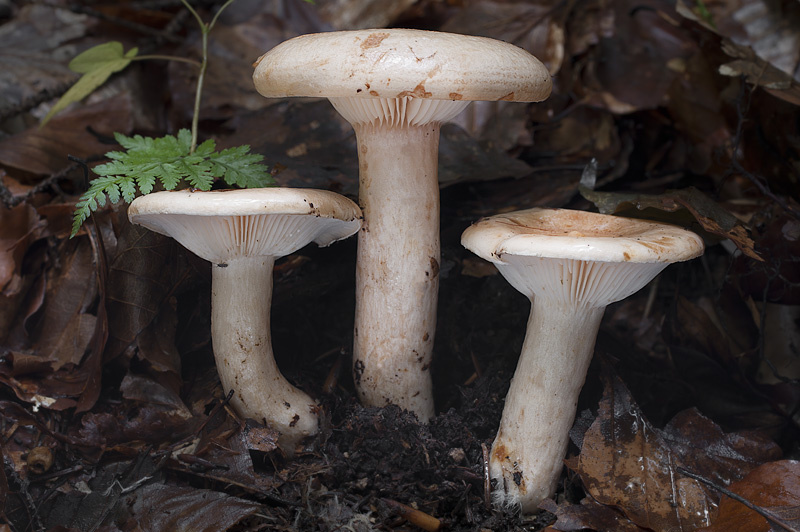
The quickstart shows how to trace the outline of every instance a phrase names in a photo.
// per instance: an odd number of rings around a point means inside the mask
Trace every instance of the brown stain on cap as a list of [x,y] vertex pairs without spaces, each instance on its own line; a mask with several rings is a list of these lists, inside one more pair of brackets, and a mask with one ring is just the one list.
[[397,98],[409,97],[420,98],[430,98],[433,94],[430,92],[426,92],[424,84],[420,83],[411,91],[403,91],[397,95]]
[[362,42],[360,46],[362,50],[378,47],[382,42],[382,41],[390,36],[390,34],[386,32],[382,32],[380,33],[372,33]]

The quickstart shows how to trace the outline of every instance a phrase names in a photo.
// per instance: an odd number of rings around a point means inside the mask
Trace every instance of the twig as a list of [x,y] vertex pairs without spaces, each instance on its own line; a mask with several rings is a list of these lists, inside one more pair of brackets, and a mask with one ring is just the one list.
[[6,208],[12,208],[31,199],[34,195],[43,191],[49,188],[55,188],[59,194],[61,192],[57,185],[57,182],[66,178],[70,173],[79,168],[84,166],[88,163],[102,160],[104,156],[92,156],[85,160],[79,160],[71,156],[68,156],[73,163],[52,174],[39,182],[24,194],[17,196],[13,195],[0,178],[0,199]]
[[442,526],[441,521],[437,518],[426,513],[391,499],[383,498],[382,501],[399,514],[402,518],[411,523],[428,532],[437,532]]
[[800,532],[797,528],[795,528],[788,524],[779,517],[770,511],[752,503],[748,500],[726,488],[717,484],[712,481],[691,472],[682,467],[676,467],[678,473],[693,479],[713,489],[734,500],[743,504],[747,507],[756,512],[768,520],[772,524],[777,526],[789,532]]

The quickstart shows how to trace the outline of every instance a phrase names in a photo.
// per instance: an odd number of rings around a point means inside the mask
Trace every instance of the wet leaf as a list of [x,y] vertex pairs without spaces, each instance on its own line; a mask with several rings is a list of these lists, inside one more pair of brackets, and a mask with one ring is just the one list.
[[742,503],[725,495],[720,502],[719,514],[711,526],[703,529],[712,532],[765,532],[789,530],[800,530],[800,461],[784,460],[765,464],[750,472],[745,478],[729,485],[728,489],[766,512],[784,527],[770,524],[765,516]]
[[597,417],[584,435],[579,456],[567,461],[567,466],[578,474],[590,496],[600,503],[617,508],[639,527],[663,531],[686,531],[709,525],[716,511],[718,496],[696,480],[681,475],[678,471],[680,467],[702,471],[701,475],[725,481],[736,480],[765,460],[774,459],[780,449],[764,438],[751,434],[725,434],[715,425],[695,412],[682,413],[663,432],[651,426],[632,399],[627,389],[618,378],[608,379]]

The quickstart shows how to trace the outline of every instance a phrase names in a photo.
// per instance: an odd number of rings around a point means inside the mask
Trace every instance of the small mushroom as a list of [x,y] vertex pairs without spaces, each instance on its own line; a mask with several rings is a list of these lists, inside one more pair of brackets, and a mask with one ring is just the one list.
[[509,508],[520,507],[523,513],[535,512],[540,501],[553,494],[559,477],[579,396],[593,352],[598,329],[606,306],[640,290],[670,263],[692,259],[702,254],[704,246],[701,238],[693,232],[671,225],[579,211],[536,208],[482,219],[463,232],[462,244],[477,255],[492,262],[512,286],[533,301],[521,355],[506,399],[501,421],[490,455],[490,475],[497,482],[492,494],[495,506]]
[[301,439],[318,431],[317,404],[311,397],[288,382],[280,372],[274,360],[271,343],[270,320],[274,261],[299,249],[311,242],[324,246],[354,234],[361,225],[361,211],[355,203],[335,193],[317,190],[271,188],[204,192],[187,190],[159,192],[139,197],[132,202],[128,211],[129,221],[175,239],[189,250],[212,263],[212,342],[218,372],[225,391],[235,390],[230,403],[241,416],[262,421],[280,432],[279,442],[289,454]]
[[255,88],[265,97],[326,97],[355,130],[358,147],[360,183],[359,201],[364,213],[364,228],[359,234],[353,364],[354,380],[362,403],[375,407],[392,403],[415,413],[425,423],[434,415],[430,369],[435,331],[440,259],[438,170],[437,165],[440,124],[457,116],[471,100],[541,101],[549,95],[552,83],[544,64],[527,52],[511,44],[487,38],[407,29],[376,29],[304,35],[284,42],[258,59],[254,75]]

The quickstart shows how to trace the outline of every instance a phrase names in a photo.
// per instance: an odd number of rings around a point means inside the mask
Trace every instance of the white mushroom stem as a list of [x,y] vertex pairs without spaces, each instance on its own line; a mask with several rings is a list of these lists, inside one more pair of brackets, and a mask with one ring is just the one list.
[[426,422],[435,415],[430,370],[435,331],[440,259],[439,218],[438,151],[440,124],[456,116],[470,102],[417,98],[407,95],[396,98],[329,98],[336,109],[353,126],[357,136],[360,182],[359,195],[364,221],[359,237],[356,282],[356,309],[354,333],[353,374],[357,391],[362,403],[371,406],[397,405],[416,414],[421,422]]
[[569,430],[573,423],[578,400],[593,353],[596,336],[605,308],[599,308],[569,305],[537,296],[533,300],[525,340],[516,370],[507,396],[499,429],[493,444],[490,459],[490,476],[497,481],[491,493],[495,506],[508,508],[521,507],[524,514],[536,511],[540,501],[554,493],[561,472],[567,448]]
[[495,264],[510,284],[533,301],[523,348],[506,400],[499,430],[490,454],[490,475],[496,482],[492,500],[496,506],[508,508],[519,507],[523,513],[535,513],[541,500],[553,494],[560,475],[578,400],[593,353],[596,338],[604,311],[608,304],[625,298],[638,291],[666,267],[666,263],[609,262],[512,256],[503,256],[503,262]]
[[239,414],[264,423],[280,431],[279,443],[289,453],[300,440],[318,431],[317,405],[310,396],[296,388],[285,379],[278,368],[273,357],[270,328],[270,312],[272,295],[274,258],[268,256],[235,258],[212,266],[212,323],[211,328],[216,364],[225,393],[234,390],[231,402]]
[[360,399],[365,404],[375,406],[394,404],[415,413],[422,422],[427,422],[434,414],[430,368],[435,331],[440,253],[439,222],[439,192],[437,174],[439,122],[402,127],[370,123],[354,124],[358,143],[360,178],[359,198],[365,221],[359,236],[356,282],[357,283],[353,372]]

